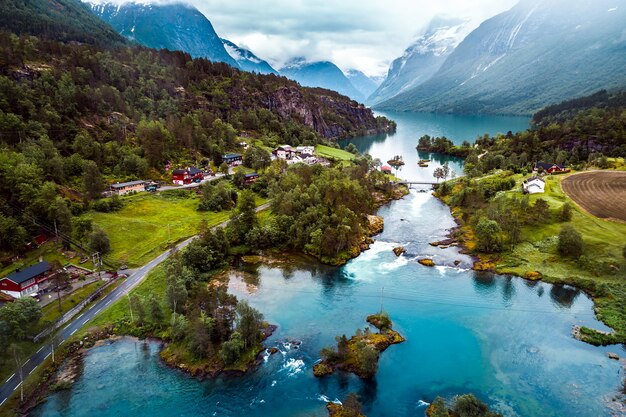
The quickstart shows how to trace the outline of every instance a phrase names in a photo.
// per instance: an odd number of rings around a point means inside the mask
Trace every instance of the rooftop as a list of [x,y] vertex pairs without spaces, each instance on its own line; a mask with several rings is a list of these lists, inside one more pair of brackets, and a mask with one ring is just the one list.
[[130,186],[138,185],[142,185],[146,183],[146,181],[142,180],[136,180],[138,181],[133,181],[121,183],[112,184],[111,187],[112,188],[116,189],[119,188],[124,188]]
[[20,284],[29,280],[33,278],[50,270],[51,268],[50,264],[46,261],[43,261],[36,264],[21,270],[16,271],[4,278],[8,279],[17,284]]

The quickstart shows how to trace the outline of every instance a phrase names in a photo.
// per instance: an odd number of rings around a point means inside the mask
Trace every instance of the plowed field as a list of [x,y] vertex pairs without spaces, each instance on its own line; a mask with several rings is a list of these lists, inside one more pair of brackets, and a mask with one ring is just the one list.
[[569,176],[562,181],[562,188],[565,193],[588,213],[600,218],[615,220],[626,222],[626,171],[592,171]]

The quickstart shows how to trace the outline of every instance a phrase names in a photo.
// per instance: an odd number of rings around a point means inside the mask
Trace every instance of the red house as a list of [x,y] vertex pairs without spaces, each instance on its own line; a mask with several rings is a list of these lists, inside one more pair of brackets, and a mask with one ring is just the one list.
[[51,268],[50,264],[46,261],[42,261],[37,264],[33,265],[22,270],[17,270],[4,278],[0,279],[0,291],[14,298],[19,298],[35,294],[39,291],[39,283],[43,282],[48,279]]
[[192,167],[184,169],[177,169],[172,172],[172,183],[182,185],[189,184],[193,182],[199,182],[204,179],[204,175],[203,171],[195,167]]
[[570,171],[570,170],[563,165],[550,163],[538,162],[537,162],[534,167],[534,171],[538,171],[542,170],[547,173],[549,174],[560,173],[566,173]]

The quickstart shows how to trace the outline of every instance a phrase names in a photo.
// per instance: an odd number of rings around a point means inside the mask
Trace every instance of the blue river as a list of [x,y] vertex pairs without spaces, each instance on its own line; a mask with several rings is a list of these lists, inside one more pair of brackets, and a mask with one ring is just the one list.
[[[35,416],[131,416],[135,417],[196,416],[326,416],[325,402],[340,400],[353,391],[358,394],[368,417],[397,416],[423,416],[426,405],[438,395],[449,398],[457,394],[472,392],[506,416],[565,416],[598,417],[624,414],[623,406],[614,401],[624,376],[621,364],[606,357],[608,351],[626,355],[623,347],[594,347],[571,338],[573,325],[586,325],[609,330],[594,318],[592,300],[574,287],[560,286],[471,271],[471,260],[453,248],[439,249],[427,243],[443,238],[454,223],[447,208],[428,193],[412,189],[411,194],[380,209],[386,228],[369,250],[340,268],[328,267],[306,259],[295,260],[289,267],[245,267],[245,273],[232,272],[229,290],[258,309],[279,328],[266,343],[267,348],[276,347],[280,351],[272,356],[265,352],[261,367],[243,376],[200,381],[164,366],[159,359],[160,343],[127,338],[95,348],[86,355],[81,376],[71,389],[53,394],[31,414]],[[375,380],[363,381],[352,375],[340,374],[317,380],[311,372],[322,347],[335,344],[334,337],[366,326],[365,317],[382,309],[389,313],[396,328],[408,340],[383,352]],[[396,141],[398,152],[412,159],[420,130],[400,122],[397,134],[367,146],[375,157],[388,157],[372,147],[391,147],[386,141]],[[432,257],[438,266],[430,269],[415,262],[420,257]],[[398,258],[392,252],[393,246],[404,245],[408,253]],[[529,122],[518,120],[521,129]]]

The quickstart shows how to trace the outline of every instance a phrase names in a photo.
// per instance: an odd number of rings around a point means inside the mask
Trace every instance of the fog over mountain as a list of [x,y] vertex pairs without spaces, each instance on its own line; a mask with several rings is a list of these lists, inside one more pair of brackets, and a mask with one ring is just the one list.
[[377,106],[381,109],[424,111],[431,112],[529,114],[543,107],[566,99],[591,93],[600,89],[626,86],[626,5],[620,0],[573,1],[569,0],[522,0],[515,7],[484,22],[464,39],[429,80]]

